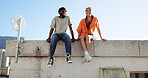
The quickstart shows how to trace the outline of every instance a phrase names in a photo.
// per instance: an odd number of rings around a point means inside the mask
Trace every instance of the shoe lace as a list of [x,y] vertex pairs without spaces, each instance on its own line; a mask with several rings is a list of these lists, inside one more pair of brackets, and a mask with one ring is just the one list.
[[68,61],[71,60],[70,56],[67,56]]
[[53,60],[54,59],[50,59],[49,64],[51,64]]

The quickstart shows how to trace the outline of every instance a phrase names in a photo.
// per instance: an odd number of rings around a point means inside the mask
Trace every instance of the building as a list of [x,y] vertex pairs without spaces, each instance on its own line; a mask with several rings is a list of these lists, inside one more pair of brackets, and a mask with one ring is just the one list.
[[[5,49],[6,47],[6,40],[17,40],[17,37],[9,36],[0,36],[0,49]],[[20,40],[24,40],[24,37],[20,37]]]
[[[10,63],[9,64],[9,60],[10,58],[5,56],[6,42],[6,40],[16,40],[17,38],[18,37],[6,36],[0,36],[0,78],[2,76],[6,76],[7,74],[7,69]],[[21,37],[20,40],[24,40],[24,37]],[[6,64],[7,62],[7,66]],[[6,62],[6,60],[7,60],[7,61]]]
[[63,42],[59,41],[55,52],[55,56],[54,63],[52,67],[48,67],[47,65],[49,57],[48,57],[50,49],[49,44],[44,40],[26,40],[20,43],[20,53],[18,61],[18,63],[15,63],[15,41],[11,40],[9,40],[6,49],[6,56],[12,57],[11,58],[11,65],[10,67],[11,69],[9,78],[148,78],[148,40],[143,40],[145,41],[139,40],[108,40],[107,42],[103,42],[99,40],[94,41],[91,43],[90,52],[89,50],[90,54],[93,58],[89,63],[82,63],[83,57],[84,55],[80,42],[76,42],[72,43],[72,58],[73,62],[72,64],[68,64],[66,63],[65,50],[65,45]]

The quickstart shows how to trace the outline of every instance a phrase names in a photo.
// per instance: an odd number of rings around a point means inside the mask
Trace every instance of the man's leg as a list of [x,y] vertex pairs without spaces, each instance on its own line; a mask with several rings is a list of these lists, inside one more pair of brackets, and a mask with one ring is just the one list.
[[71,56],[71,40],[69,36],[69,35],[66,34],[60,39],[65,42],[66,54],[70,54]]
[[67,57],[67,61],[68,63],[72,63],[71,56],[70,58],[71,54],[71,40],[69,36],[69,35],[66,34],[60,39],[65,42],[66,53]]
[[49,66],[51,67],[53,64],[54,58],[53,57],[56,47],[58,40],[59,42],[59,36],[58,38],[57,34],[54,34],[51,39],[50,44],[50,57],[48,65]]
[[54,54],[56,47],[57,43],[59,40],[59,38],[57,34],[54,34],[51,39],[50,44],[50,55],[54,55]]

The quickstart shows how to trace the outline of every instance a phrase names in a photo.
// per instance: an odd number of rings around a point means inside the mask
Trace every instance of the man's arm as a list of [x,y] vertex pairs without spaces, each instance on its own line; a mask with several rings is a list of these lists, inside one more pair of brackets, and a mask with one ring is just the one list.
[[101,32],[99,27],[97,27],[98,32],[100,36],[101,40],[105,41],[103,42],[108,41],[106,39],[102,38]]
[[73,25],[71,23],[69,26],[72,38],[73,39],[71,39],[73,43],[75,40],[73,31],[71,26]]
[[50,31],[48,39],[45,40],[49,43],[50,43],[50,39],[52,34],[54,30],[54,28],[51,28]]

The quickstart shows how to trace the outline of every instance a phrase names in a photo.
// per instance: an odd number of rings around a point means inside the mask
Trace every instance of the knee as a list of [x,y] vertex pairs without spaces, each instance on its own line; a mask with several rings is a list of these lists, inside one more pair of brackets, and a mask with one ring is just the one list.
[[84,37],[87,39],[85,40],[89,40],[89,36]]
[[71,42],[71,40],[69,36],[69,35],[66,34],[65,36],[67,37],[65,37],[66,41]]
[[52,42],[55,40],[54,36],[51,36],[53,37],[49,40]]
[[52,42],[50,43],[56,42],[54,41],[58,41],[58,38],[54,35],[53,35],[50,41]]
[[67,41],[71,43],[71,39],[69,38]]
[[80,38],[79,36],[80,40],[84,40],[84,36],[80,36]]

